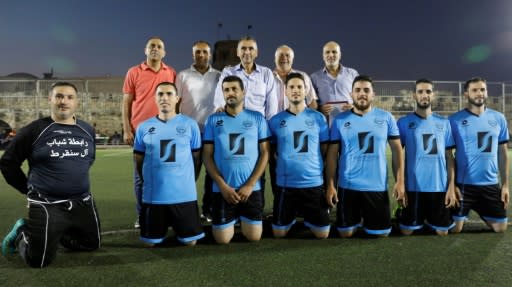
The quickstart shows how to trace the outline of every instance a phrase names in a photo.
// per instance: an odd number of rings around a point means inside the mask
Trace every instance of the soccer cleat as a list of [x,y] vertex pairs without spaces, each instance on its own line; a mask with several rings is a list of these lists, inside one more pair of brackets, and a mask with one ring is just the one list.
[[5,237],[3,240],[2,245],[2,252],[3,256],[7,256],[16,252],[16,248],[15,243],[18,233],[19,228],[25,224],[25,219],[21,218],[16,221],[16,222],[11,230]]

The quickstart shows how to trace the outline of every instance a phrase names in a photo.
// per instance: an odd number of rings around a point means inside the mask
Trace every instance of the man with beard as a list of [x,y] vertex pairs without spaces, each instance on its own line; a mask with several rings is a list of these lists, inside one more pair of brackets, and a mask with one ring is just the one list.
[[508,185],[509,171],[509,164],[507,152],[507,144],[509,140],[509,135],[506,118],[502,114],[485,106],[488,95],[486,82],[483,78],[476,77],[467,81],[464,86],[464,95],[468,102],[466,108],[454,114],[449,117],[456,146],[455,158],[456,162],[456,187],[461,195],[460,207],[452,212],[452,216],[456,224],[453,232],[461,232],[466,218],[471,208],[477,213],[494,232],[504,232],[507,228],[507,215],[506,210],[509,203],[509,189]]
[[[363,227],[366,233],[379,236],[387,236],[391,230],[389,198],[387,190],[387,173],[386,142],[391,146],[393,173],[395,177],[394,196],[401,205],[406,206],[406,201],[404,189],[404,168],[402,151],[397,124],[391,113],[371,106],[374,96],[372,80],[369,76],[361,75],[355,78],[352,87],[353,108],[338,115],[333,121],[330,133],[330,143],[326,158],[327,201],[331,207],[337,206],[337,228],[341,237],[351,237],[359,227]],[[338,171],[337,182],[335,180],[336,171]]]
[[[166,55],[164,43],[159,37],[152,37],[146,42],[145,52],[146,58],[145,62],[130,68],[127,73],[123,86],[123,107],[122,111],[123,131],[123,139],[126,144],[133,145],[134,139],[134,133],[140,123],[145,120],[158,114],[158,109],[154,100],[154,93],[158,84],[162,82],[174,82],[176,75],[175,70],[161,61]],[[137,216],[140,212],[142,193],[142,182],[134,165],[134,191],[136,202],[136,206]],[[138,216],[133,227],[140,228]]]
[[325,67],[311,74],[311,78],[314,88],[319,99],[319,110],[328,118],[328,122],[331,123],[336,115],[341,112],[350,109],[353,101],[350,95],[352,82],[358,73],[355,69],[343,66],[341,63],[342,53],[339,44],[333,41],[325,43],[322,52]]
[[408,236],[426,224],[440,235],[447,235],[450,228],[454,227],[449,208],[458,204],[454,186],[454,163],[452,151],[455,144],[452,137],[450,124],[447,119],[432,112],[431,105],[435,97],[433,89],[433,82],[427,79],[420,79],[416,81],[413,96],[416,102],[416,111],[399,119],[397,123],[399,128],[401,141],[405,151],[405,185],[408,205],[402,209],[398,209],[397,215],[401,233]]
[[153,246],[164,241],[169,225],[173,228],[178,240],[185,245],[195,245],[196,241],[204,236],[201,225],[198,211],[196,185],[200,164],[200,154],[201,140],[199,128],[196,122],[187,116],[176,113],[176,106],[180,99],[175,85],[169,82],[158,83],[155,93],[154,100],[160,111],[157,115],[141,123],[136,131],[134,146],[134,157],[138,173],[143,182],[142,205],[140,215],[140,239],[148,245]]
[[[220,76],[220,72],[212,68],[209,62],[211,57],[210,45],[205,41],[198,41],[193,44],[192,50],[193,62],[190,68],[184,70],[179,73],[176,79],[176,85],[180,99],[180,112],[196,120],[202,134],[204,131],[204,124],[207,117],[215,111],[214,100],[215,89],[217,85]],[[211,222],[211,207],[212,179],[207,173],[205,175],[201,217],[206,221]]]
[[329,131],[325,117],[319,112],[306,107],[305,98],[305,83],[303,75],[299,73],[292,73],[287,76],[285,83],[289,107],[272,118],[269,123],[272,134],[272,157],[277,157],[277,179],[273,209],[273,232],[275,237],[284,237],[295,222],[296,216],[299,211],[303,212],[304,223],[318,239],[327,238],[330,230],[329,217],[329,209],[325,196],[323,174],[323,161],[329,139]]
[[242,234],[250,241],[257,241],[261,239],[262,229],[263,197],[262,192],[263,187],[260,178],[264,172],[268,161],[268,154],[270,133],[265,119],[261,113],[244,108],[244,99],[245,93],[243,81],[237,76],[228,76],[223,79],[221,84],[226,104],[224,111],[210,115],[207,120],[204,133],[203,163],[214,182],[213,189],[212,212],[212,230],[213,236],[217,243],[226,244],[230,242],[234,234],[234,225],[240,218]]

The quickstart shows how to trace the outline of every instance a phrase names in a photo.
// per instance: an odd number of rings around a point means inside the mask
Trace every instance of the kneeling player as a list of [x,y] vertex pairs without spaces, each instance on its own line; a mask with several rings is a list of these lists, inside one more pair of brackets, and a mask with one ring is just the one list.
[[434,99],[433,83],[427,79],[419,79],[416,83],[413,95],[416,102],[416,111],[409,114],[399,119],[398,124],[402,144],[405,150],[406,167],[407,167],[405,176],[408,205],[399,213],[398,220],[402,234],[409,235],[422,228],[425,223],[439,235],[447,235],[449,230],[454,227],[449,208],[457,205],[457,199],[455,195],[454,176],[454,163],[451,149],[455,146],[451,132],[451,128],[448,120],[432,112],[431,104]]
[[157,86],[155,98],[159,111],[158,115],[143,122],[137,128],[134,145],[134,154],[137,169],[143,180],[143,191],[141,212],[139,216],[141,229],[141,240],[151,246],[163,242],[166,236],[168,227],[172,226],[179,241],[187,245],[194,245],[197,240],[204,237],[199,215],[195,180],[198,174],[197,170],[200,165],[200,151],[201,145],[200,132],[196,122],[186,116],[176,113],[175,107],[179,100],[175,85],[166,81]]
[[489,108],[484,105],[488,96],[486,81],[481,78],[474,78],[467,81],[464,86],[464,94],[468,101],[467,108],[454,114],[449,117],[456,146],[455,158],[456,162],[456,184],[461,194],[461,201],[460,208],[453,210],[452,216],[456,222],[456,226],[453,231],[458,233],[462,230],[466,217],[471,209],[477,212],[482,219],[496,232],[506,232],[508,220],[506,210],[509,203],[509,189],[508,185],[509,167],[507,144],[509,140],[509,134],[506,120],[503,114]]
[[320,113],[306,107],[305,98],[305,85],[303,76],[298,73],[291,73],[287,77],[285,82],[289,108],[273,117],[269,124],[272,134],[272,151],[271,155],[277,159],[276,177],[278,189],[274,191],[273,220],[273,232],[275,237],[284,237],[295,222],[297,211],[302,211],[304,215],[304,222],[318,239],[328,238],[330,229],[329,218],[329,207],[326,200],[323,185],[323,158],[327,149],[329,134],[326,118]]

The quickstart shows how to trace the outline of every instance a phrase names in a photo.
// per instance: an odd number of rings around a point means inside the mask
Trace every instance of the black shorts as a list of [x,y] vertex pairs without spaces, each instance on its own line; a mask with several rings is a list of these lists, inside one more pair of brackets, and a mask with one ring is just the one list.
[[234,225],[237,221],[239,219],[244,222],[250,224],[262,224],[263,210],[263,200],[261,191],[253,191],[246,202],[242,202],[236,205],[230,204],[226,201],[220,192],[214,192],[212,200],[212,227],[216,229],[223,229]]
[[295,222],[297,213],[300,212],[304,215],[304,225],[314,230],[323,231],[330,229],[329,208],[325,196],[325,192],[322,186],[317,187],[305,188],[286,188],[278,187],[274,196],[273,213],[273,229],[288,230]]
[[197,240],[203,238],[204,234],[200,220],[197,201],[192,202],[188,202],[176,204],[151,204],[143,203],[141,208],[140,219],[140,230],[141,240],[148,243],[155,244],[163,242],[166,236],[169,225],[172,226],[178,240],[183,243]]
[[365,192],[346,189],[339,187],[338,193],[337,214],[337,227],[338,231],[350,231],[362,226],[366,233],[374,235],[384,235],[390,233],[391,229],[391,223],[388,191],[376,192]]
[[450,215],[450,210],[444,206],[446,192],[407,192],[407,200],[408,202],[407,207],[402,210],[402,213],[399,219],[400,228],[404,230],[417,230],[422,228],[424,224],[426,224],[435,230],[443,231],[447,231],[453,227],[454,225]]
[[457,184],[460,190],[462,197],[459,208],[453,209],[452,212],[452,218],[456,221],[462,221],[466,219],[468,214],[471,209],[478,213],[483,220],[487,222],[500,223],[507,222],[507,215],[505,207],[504,209],[504,204],[501,200],[501,189],[499,185],[489,185],[485,186],[471,185],[466,184],[464,185]]

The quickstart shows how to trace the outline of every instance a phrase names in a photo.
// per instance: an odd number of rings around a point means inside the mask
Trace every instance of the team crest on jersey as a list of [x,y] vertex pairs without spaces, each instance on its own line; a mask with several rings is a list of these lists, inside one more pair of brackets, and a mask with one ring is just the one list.
[[438,152],[437,145],[437,141],[435,136],[433,135],[435,134],[424,134],[422,135],[423,139],[423,150],[424,150],[426,154],[433,155],[437,154]]
[[229,134],[229,148],[230,152],[234,155],[244,155],[245,153],[245,148],[244,150],[245,144],[245,140],[242,134],[240,133],[231,133],[233,134]]
[[436,126],[435,127],[439,130],[444,130],[444,126],[442,124],[438,123],[434,125]]
[[496,127],[498,123],[496,122],[498,121],[493,120],[489,120],[488,123],[491,127]]
[[416,122],[410,122],[408,126],[409,129],[415,129],[417,127]]
[[369,132],[360,132],[362,133],[358,133],[358,135],[359,149],[365,154],[370,154],[374,153],[374,136]]
[[306,126],[309,128],[313,127],[315,123],[313,119],[306,119],[305,122]]
[[215,127],[219,127],[223,126],[223,122],[224,124],[223,120],[218,120],[215,125]]
[[254,123],[251,121],[243,121],[242,124],[245,129],[251,129],[253,127]]
[[181,126],[177,126],[176,129],[177,134],[180,135],[184,135],[186,133],[187,129],[185,127]]
[[294,131],[293,135],[294,137],[294,151],[298,153],[307,153],[308,151],[308,136],[306,132],[307,131]]
[[375,124],[379,126],[382,126],[384,124],[385,120],[377,118],[375,118],[374,121]]
[[351,126],[351,122],[345,122],[344,125],[345,128],[349,128]]
[[280,127],[282,128],[287,126],[286,120],[282,120],[280,123]]
[[464,126],[468,126],[468,122],[466,119],[462,121],[462,125]]
[[150,127],[148,131],[148,133],[153,134],[155,133],[156,128],[154,127]]
[[176,162],[176,142],[172,139],[165,139],[160,140],[160,158],[161,158],[163,162]]

